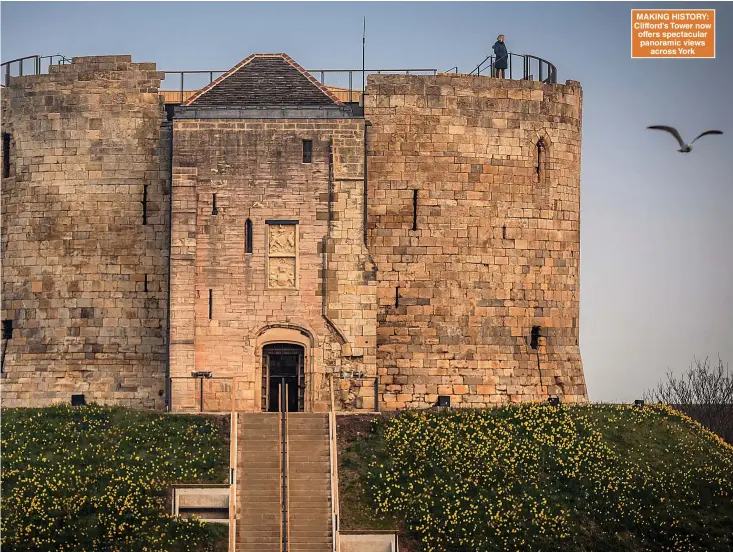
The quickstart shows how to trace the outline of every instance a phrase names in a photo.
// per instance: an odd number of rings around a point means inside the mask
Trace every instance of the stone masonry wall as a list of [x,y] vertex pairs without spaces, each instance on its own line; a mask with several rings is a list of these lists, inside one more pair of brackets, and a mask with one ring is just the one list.
[[[205,381],[204,404],[207,410],[229,410],[234,399],[238,410],[256,411],[261,410],[262,344],[277,341],[302,342],[306,350],[306,410],[327,410],[329,402],[329,374],[358,371],[376,375],[376,277],[363,241],[363,121],[348,119],[327,120],[175,119],[174,126],[171,280],[171,374],[174,378],[172,397],[174,411],[198,409],[198,384],[187,378],[194,371],[212,371],[214,379]],[[373,387],[347,384],[336,390],[342,409],[373,408]],[[303,163],[303,140],[312,140],[312,163]],[[252,223],[252,253],[245,252],[247,218]],[[332,146],[333,174],[330,178],[329,150]],[[293,279],[294,262],[297,257],[297,276]],[[211,292],[211,319],[208,312]]]
[[[365,116],[372,124],[368,134],[369,248],[378,268],[378,365],[384,409],[428,407],[441,395],[449,395],[453,406],[485,406],[512,401],[544,400],[550,394],[571,402],[587,400],[578,340],[580,156],[582,92],[578,82],[556,85],[461,75],[416,76],[372,75],[368,77]],[[532,326],[541,326],[537,349],[530,348]],[[416,230],[413,226],[414,189],[417,193]],[[545,146],[538,159],[537,143],[540,138]]]
[[[164,114],[157,89],[163,76],[152,63],[132,63],[129,56],[74,57],[72,65],[52,66],[49,74],[14,78],[2,92],[2,132],[12,134],[11,176],[2,180],[2,318],[13,322],[13,337],[7,341],[2,386],[2,402],[5,407],[47,405],[54,402],[69,402],[72,394],[83,393],[88,401],[160,408],[163,404],[168,255],[168,136],[161,130]],[[143,225],[143,200],[147,205],[147,224]]]

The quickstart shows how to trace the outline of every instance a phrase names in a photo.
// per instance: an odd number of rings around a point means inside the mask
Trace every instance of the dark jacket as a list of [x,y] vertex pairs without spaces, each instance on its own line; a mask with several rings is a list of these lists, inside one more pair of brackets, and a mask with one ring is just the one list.
[[508,54],[506,46],[504,42],[498,41],[493,45],[494,56],[495,55],[494,67],[498,69],[508,69]]

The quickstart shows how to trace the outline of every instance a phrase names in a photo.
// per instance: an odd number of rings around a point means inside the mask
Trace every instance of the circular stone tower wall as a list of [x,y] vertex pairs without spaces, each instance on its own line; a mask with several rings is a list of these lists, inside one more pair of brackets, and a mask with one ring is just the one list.
[[3,367],[2,400],[4,407],[39,406],[69,401],[72,394],[84,394],[86,401],[155,407],[164,403],[166,346],[165,342],[168,260],[168,133],[160,131],[165,118],[158,91],[162,76],[153,63],[131,63],[130,56],[76,57],[70,65],[52,66],[49,74],[14,78],[2,91],[2,130],[9,143],[5,150],[10,175],[2,181],[2,267]]
[[371,122],[368,135],[368,245],[378,268],[378,365],[381,397],[385,408],[428,407],[441,395],[450,396],[452,405],[485,406],[507,402],[544,400],[553,394],[568,402],[584,402],[587,396],[579,348],[579,326],[581,87],[572,80],[564,85],[460,75],[415,76],[371,75],[368,82],[364,117]]

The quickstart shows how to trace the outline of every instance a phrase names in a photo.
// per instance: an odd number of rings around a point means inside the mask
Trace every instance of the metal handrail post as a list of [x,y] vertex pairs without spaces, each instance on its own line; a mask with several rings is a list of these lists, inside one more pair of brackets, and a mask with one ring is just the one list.
[[513,55],[511,54],[508,55],[509,67],[509,74],[510,72],[509,78],[511,81],[512,77],[512,59]]
[[204,412],[203,393],[203,384],[204,378],[200,376],[200,412]]
[[329,374],[330,393],[329,432],[329,439],[331,474],[332,529],[333,540],[332,545],[333,552],[337,552],[340,548],[339,544],[340,534],[340,507],[338,483],[338,462],[337,447],[336,422],[334,392],[334,384],[333,373]]

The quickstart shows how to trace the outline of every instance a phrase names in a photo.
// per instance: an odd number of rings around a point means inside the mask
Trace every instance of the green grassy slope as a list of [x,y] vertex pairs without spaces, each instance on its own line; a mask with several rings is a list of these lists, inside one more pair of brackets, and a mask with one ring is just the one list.
[[400,529],[407,549],[448,552],[487,550],[602,551],[676,550],[733,551],[733,448],[692,421],[666,407],[601,405],[552,408],[546,405],[528,404],[491,410],[467,410],[406,412],[397,416],[340,416],[339,423],[341,522],[342,529]]
[[121,408],[90,405],[79,408],[64,406],[41,409],[2,410],[2,551],[45,551],[202,551],[219,549],[228,528],[178,520],[165,513],[165,490],[173,483],[226,483],[228,479],[229,418],[173,415]]

